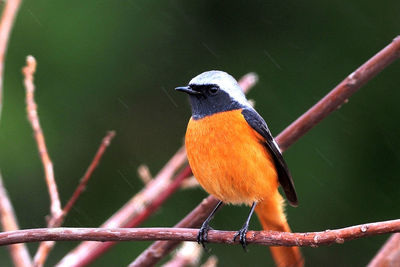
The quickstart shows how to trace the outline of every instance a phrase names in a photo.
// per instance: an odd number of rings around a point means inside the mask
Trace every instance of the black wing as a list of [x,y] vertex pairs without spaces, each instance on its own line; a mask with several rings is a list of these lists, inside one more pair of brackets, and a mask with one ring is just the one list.
[[277,169],[279,182],[281,185],[289,202],[293,206],[298,206],[298,201],[297,196],[292,178],[287,166],[286,162],[285,162],[278,146],[270,132],[266,123],[262,117],[253,109],[246,108],[242,110],[242,114],[249,125],[261,135],[265,138],[266,142],[265,144],[271,153],[273,157],[276,169]]

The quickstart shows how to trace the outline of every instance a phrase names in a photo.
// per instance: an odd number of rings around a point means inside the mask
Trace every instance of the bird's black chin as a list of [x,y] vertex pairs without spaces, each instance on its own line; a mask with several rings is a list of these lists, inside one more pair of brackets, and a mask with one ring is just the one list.
[[197,120],[217,113],[234,110],[244,108],[240,103],[234,100],[225,92],[221,90],[219,94],[214,96],[200,95],[190,95],[190,99],[192,110],[192,115],[193,119]]

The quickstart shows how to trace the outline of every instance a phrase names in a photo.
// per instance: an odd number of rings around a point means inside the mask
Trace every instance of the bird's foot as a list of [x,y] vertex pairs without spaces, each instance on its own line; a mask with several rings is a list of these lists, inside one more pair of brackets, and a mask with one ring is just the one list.
[[244,224],[242,228],[235,234],[233,241],[236,241],[236,238],[239,237],[239,241],[243,248],[245,252],[247,252],[247,248],[246,235],[247,231],[248,233],[248,229],[249,225],[248,224]]
[[207,251],[209,250],[206,247],[205,243],[207,243],[207,241],[208,231],[213,229],[214,228],[210,227],[208,222],[206,221],[205,221],[200,228],[197,236],[197,240],[198,244],[201,244],[203,248]]

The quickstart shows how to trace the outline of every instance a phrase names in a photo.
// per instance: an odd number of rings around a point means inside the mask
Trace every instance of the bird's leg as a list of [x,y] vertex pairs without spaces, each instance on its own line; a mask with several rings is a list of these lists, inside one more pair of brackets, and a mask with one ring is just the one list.
[[212,229],[209,225],[210,222],[213,218],[219,207],[224,203],[221,201],[220,200],[214,209],[208,217],[203,223],[199,231],[197,238],[197,242],[200,244],[202,244],[203,248],[206,249],[205,243],[207,242],[207,238],[208,232],[211,228]]
[[246,238],[246,234],[248,231],[249,223],[255,208],[257,204],[257,202],[253,202],[249,215],[246,221],[243,226],[235,235],[233,241],[236,241],[236,239],[239,235],[239,241],[245,251],[246,251],[246,245],[247,247]]

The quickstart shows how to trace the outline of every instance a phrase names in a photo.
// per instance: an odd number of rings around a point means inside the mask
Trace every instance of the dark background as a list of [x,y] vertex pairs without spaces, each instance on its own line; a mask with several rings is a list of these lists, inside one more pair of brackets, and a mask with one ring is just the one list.
[[[135,172],[140,163],[146,163],[155,175],[182,143],[190,111],[186,96],[176,93],[172,88],[185,84],[194,76],[204,71],[214,69],[224,70],[238,78],[251,70],[259,74],[259,82],[248,97],[256,100],[256,108],[269,124],[271,131],[276,135],[355,69],[391,41],[399,33],[400,1],[226,1],[80,1],[58,1],[28,0],[23,3],[10,40],[5,73],[4,107],[0,125],[0,165],[4,180],[16,210],[21,228],[44,227],[49,204],[42,167],[25,111],[21,69],[28,54],[34,55],[38,62],[36,81],[40,119],[53,163],[61,197],[64,204],[79,181],[107,130],[116,129],[117,135],[85,192],[68,217],[65,226],[94,227],[99,225],[143,187]],[[294,178],[300,201],[299,208],[287,207],[289,222],[294,231],[316,231],[396,218],[400,216],[397,204],[400,181],[399,98],[400,66],[398,61],[385,70],[353,96],[347,104],[326,119],[290,148],[285,156]],[[386,234],[327,247],[302,249],[308,266],[365,266],[387,238]],[[172,226],[207,195],[200,188],[178,192],[142,226]],[[210,245],[221,266],[271,266],[272,262],[266,248],[259,246],[249,246],[249,253],[243,253],[240,246]],[[96,262],[94,266],[125,266],[151,243],[132,242],[119,245]],[[231,206],[223,208],[213,223],[214,228],[237,230],[248,214],[248,208]],[[46,265],[51,266],[77,244],[72,242],[58,243]],[[0,266],[11,266],[6,248],[0,248]],[[251,229],[259,229],[259,224],[253,219]],[[32,244],[28,247],[34,252],[38,244]]]

